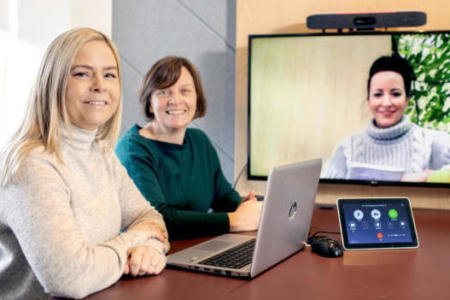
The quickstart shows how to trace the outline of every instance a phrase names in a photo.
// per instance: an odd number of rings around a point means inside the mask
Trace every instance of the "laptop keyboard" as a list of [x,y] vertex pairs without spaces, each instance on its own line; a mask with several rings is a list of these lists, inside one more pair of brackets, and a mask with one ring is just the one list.
[[256,239],[252,239],[244,243],[236,246],[218,254],[199,262],[199,264],[221,267],[236,269],[239,269],[251,263]]

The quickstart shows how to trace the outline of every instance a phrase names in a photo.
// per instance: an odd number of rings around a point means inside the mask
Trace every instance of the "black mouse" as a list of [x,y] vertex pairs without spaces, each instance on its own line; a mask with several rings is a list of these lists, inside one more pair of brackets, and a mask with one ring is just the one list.
[[311,243],[311,250],[316,253],[322,256],[327,257],[339,257],[343,255],[343,250],[340,244],[335,240],[331,238],[327,237],[315,237]]

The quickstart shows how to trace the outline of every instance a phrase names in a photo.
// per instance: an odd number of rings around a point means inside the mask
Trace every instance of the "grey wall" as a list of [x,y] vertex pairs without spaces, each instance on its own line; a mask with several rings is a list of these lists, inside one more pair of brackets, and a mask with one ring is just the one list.
[[194,121],[191,126],[202,129],[208,135],[216,149],[225,175],[231,183],[233,179],[234,149],[235,64],[235,34],[236,0],[113,0],[113,11],[112,36],[119,50],[122,65],[124,106],[123,115],[122,133],[129,129],[135,122],[143,126],[145,122],[137,98],[137,90],[143,77],[151,65],[161,58],[168,55],[186,56],[200,71],[207,99],[207,113],[205,117]]

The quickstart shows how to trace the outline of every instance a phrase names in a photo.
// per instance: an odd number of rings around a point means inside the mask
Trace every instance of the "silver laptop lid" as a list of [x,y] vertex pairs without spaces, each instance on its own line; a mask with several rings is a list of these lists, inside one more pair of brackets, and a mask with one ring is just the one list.
[[322,163],[321,159],[307,161],[273,168],[269,174],[266,190],[264,203],[257,236],[254,255],[252,263],[250,276],[253,277],[296,252],[303,248],[309,232],[319,180],[320,172]]

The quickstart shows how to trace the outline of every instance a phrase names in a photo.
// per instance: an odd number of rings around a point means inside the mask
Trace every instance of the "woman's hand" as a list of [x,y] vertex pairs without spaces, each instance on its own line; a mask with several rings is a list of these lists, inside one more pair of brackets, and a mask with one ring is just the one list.
[[433,172],[430,170],[425,170],[425,171],[417,173],[413,173],[404,175],[401,180],[401,181],[418,182],[426,182],[428,178],[428,176]]
[[163,270],[166,265],[166,256],[156,249],[151,246],[143,245],[133,247],[129,254],[128,259],[123,272],[124,275],[138,276],[158,274]]
[[169,245],[168,240],[168,235],[166,229],[152,222],[146,221],[148,222],[142,222],[135,225],[128,229],[129,232],[136,231],[144,232],[146,235],[146,239],[148,240],[154,238],[160,241],[166,245],[168,250]]
[[228,214],[230,226],[230,232],[247,231],[257,230],[259,223],[262,206],[262,202],[256,200],[254,191],[249,193],[249,194],[237,208],[236,211],[229,213]]
[[247,196],[242,199],[242,202],[250,200],[256,200],[256,195],[255,191],[252,190]]

